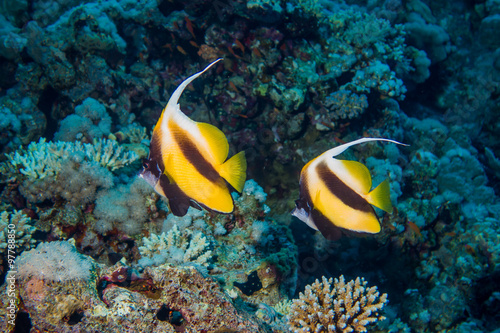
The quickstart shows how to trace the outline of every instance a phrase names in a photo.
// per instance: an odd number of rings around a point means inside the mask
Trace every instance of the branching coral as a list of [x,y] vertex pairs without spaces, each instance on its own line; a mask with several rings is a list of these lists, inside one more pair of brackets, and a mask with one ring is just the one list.
[[93,144],[86,144],[67,142],[47,142],[42,137],[38,143],[33,142],[28,146],[26,150],[22,149],[7,155],[9,159],[7,163],[12,174],[19,172],[31,179],[42,179],[46,177],[55,177],[62,168],[63,163],[71,157],[77,162],[87,161],[92,162],[97,162],[102,166],[112,171],[122,167],[138,159],[138,155],[131,151],[125,151],[116,141],[103,139],[95,140]]
[[96,192],[99,188],[110,188],[114,183],[112,171],[124,167],[138,159],[138,155],[132,151],[127,151],[115,141],[106,139],[94,140],[94,144],[88,144],[65,142],[46,142],[44,138],[37,143],[33,142],[26,149],[22,149],[7,155],[8,159],[0,168],[7,177],[17,180],[21,194],[30,202],[34,203],[46,200],[55,200],[58,196],[76,206],[92,202],[95,198]]
[[87,158],[94,161],[99,162],[100,165],[109,169],[112,171],[123,167],[133,162],[138,159],[138,155],[134,152],[125,150],[123,146],[119,146],[117,142],[113,140],[100,139],[91,144],[84,144],[85,153]]
[[[36,230],[36,228],[30,224],[31,219],[20,211],[15,211],[9,214],[7,211],[3,211],[0,216],[0,253],[7,252],[7,248],[9,244],[15,244],[15,253],[19,253],[23,250],[30,249],[36,242],[31,236]],[[12,230],[16,233],[11,234]]]
[[[143,246],[138,247],[143,258],[148,257],[153,260],[154,263],[159,264],[166,262],[177,264],[192,262],[207,266],[209,260],[212,256],[212,252],[209,248],[210,244],[206,237],[200,232],[194,233],[185,228],[182,234],[177,225],[175,225],[168,233],[159,235],[153,234],[148,238],[143,237]],[[143,261],[142,264],[150,264],[149,260]]]
[[379,293],[376,287],[366,288],[367,282],[362,278],[357,278],[346,283],[343,276],[338,279],[326,279],[323,275],[322,282],[316,280],[313,284],[306,286],[305,292],[300,294],[299,299],[294,300],[288,318],[288,322],[291,330],[298,333],[307,332],[326,332],[330,333],[337,332],[367,332],[366,326],[379,320],[386,319],[378,313],[384,306],[387,301],[387,294],[382,294],[379,298]]

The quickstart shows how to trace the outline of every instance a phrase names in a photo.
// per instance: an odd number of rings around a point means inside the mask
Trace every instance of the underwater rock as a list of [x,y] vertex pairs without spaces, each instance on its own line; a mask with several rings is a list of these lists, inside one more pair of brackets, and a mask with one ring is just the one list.
[[[154,268],[147,268],[143,275],[139,277],[117,266],[107,268],[101,267],[96,270],[92,267],[86,274],[82,266],[82,275],[67,275],[67,279],[57,280],[47,278],[33,271],[28,275],[19,275],[11,274],[15,279],[16,304],[23,304],[18,313],[28,314],[32,329],[41,331],[64,332],[115,332],[122,331],[124,327],[133,332],[210,332],[233,332],[252,333],[264,331],[246,315],[238,312],[227,295],[223,291],[210,277],[205,277],[193,267],[174,267],[167,265]],[[0,329],[7,332],[8,323],[0,320]],[[0,294],[2,301],[8,300],[5,287]],[[79,265],[70,257],[63,265]],[[48,246],[48,256],[56,254],[51,252],[54,246]],[[88,257],[80,255],[82,263],[88,261]],[[116,272],[121,273],[121,278],[112,278]],[[5,316],[6,306],[3,306],[0,315]],[[18,322],[17,326],[20,330],[23,324]]]
[[487,17],[482,20],[479,30],[479,37],[482,44],[487,47],[491,49],[495,49],[500,47],[500,37],[498,36],[498,32],[500,29],[500,14],[496,14]]

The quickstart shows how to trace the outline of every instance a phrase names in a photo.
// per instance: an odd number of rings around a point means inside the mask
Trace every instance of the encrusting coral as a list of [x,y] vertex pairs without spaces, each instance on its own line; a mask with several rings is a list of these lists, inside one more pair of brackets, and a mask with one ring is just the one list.
[[338,279],[326,279],[323,275],[322,282],[316,280],[313,284],[306,286],[304,293],[300,293],[299,298],[293,301],[288,318],[288,322],[291,331],[299,333],[308,332],[326,332],[330,333],[339,332],[345,333],[350,332],[367,332],[366,326],[379,320],[386,319],[379,313],[387,301],[387,293],[380,296],[376,286],[367,288],[367,282],[362,278],[357,278],[346,283],[343,275]]

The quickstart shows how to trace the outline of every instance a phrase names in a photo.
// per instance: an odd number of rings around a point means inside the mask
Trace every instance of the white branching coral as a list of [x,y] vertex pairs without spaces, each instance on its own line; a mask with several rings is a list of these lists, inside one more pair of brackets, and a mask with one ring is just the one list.
[[290,313],[291,307],[293,303],[293,300],[283,299],[273,306],[276,312],[286,316],[287,315]]
[[86,156],[90,160],[96,161],[102,166],[107,168],[112,171],[123,167],[139,158],[139,157],[135,152],[126,150],[114,140],[100,139],[98,140],[94,140],[94,144],[83,144]]
[[[152,233],[149,238],[143,237],[143,246],[138,247],[142,257],[139,263],[145,266],[152,264],[158,265],[166,262],[178,265],[184,263],[196,263],[201,265],[208,266],[208,261],[212,256],[212,252],[209,248],[211,244],[201,232],[194,233],[188,229],[184,229],[182,233],[175,224],[173,228],[166,233],[159,235]],[[146,258],[151,260],[143,260]]]
[[128,141],[132,143],[141,143],[149,140],[146,127],[141,126],[136,123],[133,123],[122,129],[123,134]]
[[12,250],[17,254],[32,247],[37,242],[30,237],[37,230],[34,226],[30,224],[31,219],[21,211],[15,211],[11,213],[4,211],[0,214],[0,253],[7,252],[7,249],[11,243]]
[[139,158],[135,152],[131,151],[127,151],[115,141],[104,139],[94,140],[94,144],[83,144],[80,142],[48,142],[42,137],[38,143],[32,142],[26,149],[22,149],[7,155],[9,159],[7,164],[8,170],[11,174],[15,174],[19,172],[31,179],[42,179],[48,177],[53,177],[58,174],[62,167],[63,162],[71,158],[82,161],[97,162],[103,167],[113,171],[135,161]]
[[327,279],[323,277],[321,283],[318,279],[311,285],[306,286],[304,293],[300,293],[299,299],[294,300],[288,316],[288,323],[291,331],[299,333],[308,332],[342,333],[353,332],[366,332],[369,324],[386,318],[379,314],[387,301],[387,293],[380,296],[377,287],[366,287],[367,283],[363,278],[357,278],[346,283],[343,276],[338,279]]

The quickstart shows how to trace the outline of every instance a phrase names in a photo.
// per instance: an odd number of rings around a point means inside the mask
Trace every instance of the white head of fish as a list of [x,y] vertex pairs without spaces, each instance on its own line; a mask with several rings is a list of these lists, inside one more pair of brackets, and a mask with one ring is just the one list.
[[303,208],[298,208],[296,207],[291,213],[292,216],[294,216],[300,220],[305,223],[310,227],[316,230],[319,230],[313,222],[309,212],[307,211]]

